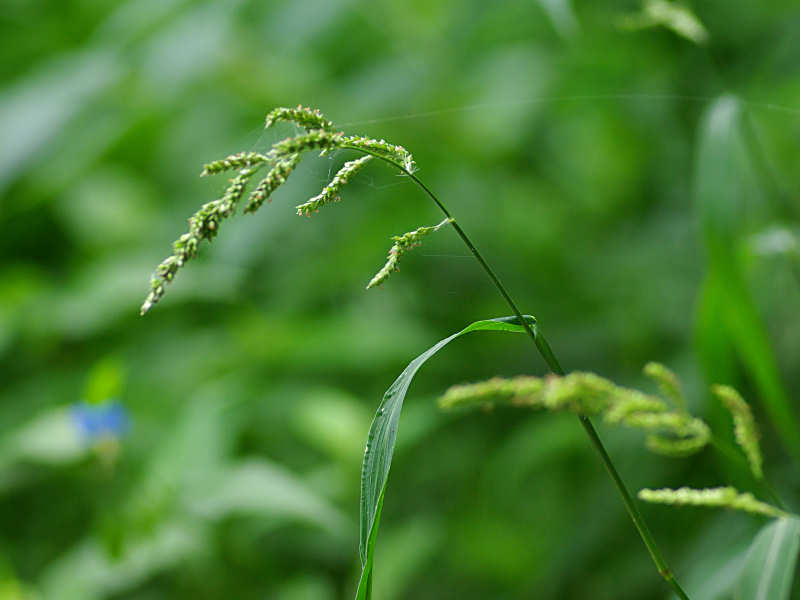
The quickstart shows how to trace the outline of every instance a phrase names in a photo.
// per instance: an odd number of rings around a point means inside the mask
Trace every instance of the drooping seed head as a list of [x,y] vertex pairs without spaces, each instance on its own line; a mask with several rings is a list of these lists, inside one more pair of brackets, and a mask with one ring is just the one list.
[[257,164],[269,162],[269,157],[263,154],[256,152],[241,152],[229,156],[225,158],[210,162],[204,166],[201,176],[205,176],[220,173],[229,170],[245,168],[253,166]]
[[[336,200],[341,189],[373,156],[383,158],[410,174],[415,168],[412,156],[404,147],[381,140],[358,136],[348,136],[336,131],[334,125],[317,110],[299,106],[295,108],[275,108],[266,117],[266,128],[280,121],[291,122],[303,128],[306,132],[278,141],[267,153],[241,152],[207,164],[203,169],[202,176],[235,169],[240,170],[222,197],[203,205],[189,220],[189,231],[174,242],[172,255],[159,265],[152,279],[149,293],[142,307],[142,315],[150,310],[164,294],[166,283],[172,281],[177,271],[189,260],[196,256],[200,243],[204,240],[212,240],[218,233],[222,221],[235,213],[238,205],[253,174],[265,165],[270,167],[267,174],[250,193],[243,212],[252,213],[257,211],[286,180],[298,165],[304,152],[318,149],[323,156],[339,149],[356,150],[368,156],[347,162],[320,194],[298,207],[298,214],[310,214],[325,204]],[[435,227],[424,227],[396,238],[387,263],[370,283],[370,288],[384,281],[392,271],[396,270],[399,258],[405,251],[418,244],[420,238],[442,226],[447,220]]]
[[159,264],[151,280],[151,289],[140,310],[140,314],[144,315],[161,299],[165,291],[164,284],[172,281],[176,273],[189,260],[196,256],[199,244],[204,240],[212,241],[218,233],[220,222],[233,214],[252,175],[262,167],[264,163],[259,163],[253,166],[242,169],[231,181],[223,196],[216,200],[204,204],[189,220],[189,231],[173,242],[173,254]]
[[452,222],[452,219],[448,218],[435,226],[422,226],[417,229],[399,236],[393,236],[394,243],[388,254],[386,263],[376,274],[370,281],[366,287],[368,289],[380,285],[386,281],[392,273],[398,270],[398,264],[401,257],[411,249],[421,244],[421,240],[429,234],[438,230],[445,225]]
[[333,131],[334,127],[333,123],[324,117],[322,113],[317,109],[312,109],[299,105],[295,108],[288,108],[282,107],[276,108],[269,112],[266,118],[265,128],[269,128],[277,122],[282,121],[293,122],[302,127],[308,130],[318,129],[320,130]]
[[366,155],[358,159],[346,162],[330,182],[323,189],[318,195],[313,197],[306,202],[296,207],[297,214],[301,216],[309,216],[319,210],[322,206],[339,200],[339,195],[342,189],[357,172],[371,160],[375,157],[371,155]]
[[258,184],[252,191],[244,208],[244,212],[252,214],[258,210],[265,201],[269,201],[272,195],[280,186],[284,184],[289,176],[299,163],[302,158],[300,154],[291,154],[283,159],[277,160],[272,168],[268,173]]
[[686,401],[681,388],[680,382],[676,374],[661,363],[653,362],[648,362],[643,369],[644,374],[655,381],[658,385],[661,392],[664,397],[672,401],[678,408],[686,409]]
[[357,149],[366,150],[383,157],[388,158],[394,162],[401,164],[407,172],[412,173],[416,170],[416,165],[410,152],[403,147],[399,145],[392,144],[382,139],[379,140],[372,138],[361,136],[344,136],[342,140],[342,146]]
[[770,517],[779,517],[786,516],[785,512],[771,505],[758,500],[750,493],[739,493],[737,489],[732,487],[724,487],[697,489],[682,487],[678,489],[643,489],[639,491],[638,496],[642,501],[680,506],[697,506],[727,508]]
[[550,375],[544,378],[525,376],[510,379],[496,378],[478,383],[451,387],[439,401],[441,407],[448,408],[460,406],[503,404],[553,411],[567,411],[586,416],[602,416],[606,422],[642,430],[648,433],[647,446],[653,451],[670,455],[681,455],[697,451],[706,445],[710,438],[710,430],[704,422],[680,410],[671,409],[663,399],[631,389],[622,387],[592,373],[575,372],[565,376]]
[[286,138],[274,144],[271,153],[272,157],[279,158],[284,158],[293,154],[300,154],[309,150],[331,150],[342,146],[343,134],[324,130],[312,130],[307,133],[291,137]]
[[749,405],[739,394],[736,390],[728,386],[720,385],[712,386],[712,391],[726,407],[733,417],[735,438],[737,443],[742,449],[747,458],[753,475],[759,479],[763,477],[763,459],[760,448],[759,439],[759,432]]

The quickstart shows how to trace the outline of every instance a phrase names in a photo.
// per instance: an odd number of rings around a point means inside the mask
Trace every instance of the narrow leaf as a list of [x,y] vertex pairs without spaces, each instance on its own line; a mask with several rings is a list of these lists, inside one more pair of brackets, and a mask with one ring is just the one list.
[[735,596],[736,600],[788,600],[790,593],[800,545],[800,519],[793,516],[774,520],[759,531],[748,552],[743,570],[740,576]]
[[[425,362],[450,342],[461,336],[474,331],[504,331],[521,333],[526,330],[516,317],[504,317],[474,322],[462,330],[440,341],[411,362],[385,393],[370,427],[362,466],[360,514],[360,555],[362,566],[362,573],[356,596],[357,600],[369,600],[368,583],[371,578],[374,548],[378,525],[395,444],[400,414],[407,391],[416,373]],[[535,317],[525,315],[525,320],[537,334]]]
[[[709,107],[701,123],[694,183],[694,195],[702,226],[707,262],[697,324],[698,348],[708,380],[718,383],[735,384],[742,369],[754,386],[757,393],[753,398],[761,403],[783,443],[796,459],[800,461],[800,431],[797,411],[784,385],[768,332],[751,292],[741,250],[746,242],[748,226],[755,214],[766,212],[764,196],[743,130],[743,113],[741,100],[733,96],[722,96]],[[712,426],[722,426],[727,419],[720,410],[708,416]]]

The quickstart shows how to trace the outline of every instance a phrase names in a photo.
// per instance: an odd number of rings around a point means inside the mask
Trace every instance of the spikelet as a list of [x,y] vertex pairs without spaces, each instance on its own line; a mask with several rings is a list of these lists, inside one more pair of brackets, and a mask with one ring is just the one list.
[[265,128],[269,128],[277,122],[282,121],[293,122],[307,130],[311,130],[316,129],[328,131],[333,131],[334,127],[333,123],[324,117],[318,109],[312,109],[299,105],[295,108],[288,108],[282,107],[276,108],[269,112],[266,118]]
[[678,377],[669,369],[661,363],[653,362],[648,362],[643,369],[644,374],[655,381],[656,381],[662,394],[665,398],[670,400],[680,409],[686,409],[686,401],[682,391]]
[[684,506],[698,506],[727,508],[770,517],[779,517],[788,516],[785,512],[769,504],[759,501],[750,493],[739,493],[734,487],[724,487],[700,489],[682,487],[678,489],[643,489],[639,491],[638,496],[641,500],[648,502]]
[[695,453],[701,450],[707,445],[711,438],[711,434],[710,430],[706,424],[698,419],[693,419],[688,427],[684,428],[684,431],[688,431],[687,437],[666,437],[662,435],[648,435],[645,441],[646,447],[652,452],[666,456],[677,457],[684,457]]
[[399,145],[392,144],[382,139],[381,140],[360,136],[344,136],[342,140],[342,147],[362,150],[366,150],[400,164],[407,172],[412,173],[416,170],[416,165],[410,152],[403,147]]
[[423,226],[413,231],[404,234],[400,236],[393,236],[394,243],[390,250],[385,264],[370,281],[366,287],[368,289],[380,285],[385,282],[392,273],[398,270],[398,264],[401,257],[411,249],[421,244],[421,239],[427,235],[436,231],[448,223],[452,222],[452,219],[448,218],[435,226]]
[[285,183],[290,174],[297,166],[302,158],[300,154],[290,154],[286,158],[276,161],[273,166],[264,179],[263,178],[250,194],[243,210],[243,212],[252,214],[258,210],[264,202],[269,200],[273,192]]
[[257,164],[269,162],[269,157],[263,154],[256,152],[240,152],[219,160],[213,161],[204,166],[201,176],[205,176],[220,173],[228,170],[245,168],[253,166]]
[[763,461],[759,441],[759,433],[749,405],[738,393],[734,388],[722,385],[713,385],[712,391],[728,409],[733,418],[735,439],[747,457],[753,475],[758,479],[763,478]]
[[274,144],[270,153],[272,158],[281,159],[293,154],[299,154],[307,151],[316,149],[323,150],[331,150],[342,146],[344,136],[340,133],[335,133],[324,130],[312,130],[307,133],[291,137],[286,138]]
[[606,422],[642,430],[648,433],[647,444],[651,450],[667,455],[682,455],[699,450],[707,444],[710,438],[710,430],[704,422],[681,411],[671,410],[663,399],[617,385],[592,373],[575,372],[565,376],[552,375],[545,378],[522,376],[511,379],[495,378],[484,382],[451,387],[438,402],[442,408],[450,408],[474,405],[505,404],[557,411],[568,411],[587,416],[601,415]]
[[346,162],[336,174],[329,184],[328,183],[318,195],[313,197],[306,202],[296,207],[297,214],[301,216],[310,216],[317,211],[323,206],[332,202],[337,202],[340,198],[339,194],[341,190],[358,171],[367,163],[374,158],[372,155],[366,155],[358,159]]
[[263,162],[252,167],[242,169],[231,181],[223,196],[216,200],[204,204],[189,220],[189,230],[173,243],[173,254],[159,264],[151,280],[151,289],[140,310],[140,314],[144,315],[159,301],[165,292],[165,284],[171,282],[177,272],[190,259],[196,257],[199,244],[204,240],[211,241],[217,235],[220,222],[234,213],[248,183],[253,174],[263,166]]
[[479,383],[451,386],[439,400],[439,406],[444,409],[467,407],[475,405],[500,404],[513,404],[519,406],[534,406],[542,404],[542,392],[545,386],[545,381],[541,378],[526,376],[521,376],[511,379],[506,379],[498,377]]

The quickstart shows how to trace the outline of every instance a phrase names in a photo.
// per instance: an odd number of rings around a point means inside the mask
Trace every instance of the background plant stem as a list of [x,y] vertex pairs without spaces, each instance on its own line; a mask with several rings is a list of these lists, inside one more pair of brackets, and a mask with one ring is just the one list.
[[[384,156],[359,148],[344,146],[347,148],[370,154],[396,167],[412,179],[430,197],[445,216],[450,219],[451,225],[497,288],[536,346],[538,351],[552,372],[558,375],[565,375],[564,371],[546,340],[537,327],[535,331],[523,317],[521,312],[497,276],[449,211],[433,192],[418,178],[401,165]],[[689,600],[688,596],[676,580],[661,553],[647,525],[603,445],[593,425],[588,417],[579,414],[579,419],[618,491],[629,515],[645,545],[659,573],[663,577],[680,599]]]

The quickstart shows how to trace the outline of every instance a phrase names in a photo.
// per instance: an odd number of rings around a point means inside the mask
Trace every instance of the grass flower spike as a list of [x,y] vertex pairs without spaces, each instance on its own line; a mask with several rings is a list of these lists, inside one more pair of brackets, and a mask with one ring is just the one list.
[[316,130],[333,131],[334,127],[333,123],[324,117],[320,111],[316,109],[312,109],[299,105],[295,108],[286,108],[282,107],[276,108],[269,112],[266,118],[265,124],[265,128],[269,128],[279,121],[283,121],[292,122],[308,130]]
[[331,182],[326,185],[320,193],[301,205],[297,206],[297,214],[301,216],[310,216],[318,211],[322,206],[340,200],[340,189],[365,165],[375,157],[371,155],[366,155],[358,159],[346,162],[336,174]]
[[785,512],[769,504],[759,501],[750,493],[739,493],[734,487],[725,487],[698,489],[683,487],[678,489],[661,489],[657,490],[643,489],[637,494],[640,499],[647,502],[684,506],[698,506],[726,508],[772,517],[779,517],[788,516]]
[[382,139],[378,140],[361,136],[347,136],[342,139],[343,147],[365,151],[377,156],[387,159],[402,166],[408,173],[412,173],[416,171],[416,165],[410,152],[403,147],[399,145],[392,144]]
[[[177,272],[187,261],[196,256],[201,242],[213,240],[222,221],[235,213],[253,175],[266,166],[268,171],[249,194],[242,212],[255,213],[287,179],[298,166],[305,152],[319,150],[324,156],[336,150],[352,150],[363,154],[359,158],[346,162],[319,194],[297,207],[297,214],[308,216],[327,204],[338,200],[342,189],[366,164],[376,157],[394,165],[407,175],[416,170],[412,155],[403,147],[386,141],[360,136],[349,136],[337,131],[333,123],[319,111],[299,105],[295,108],[276,108],[267,115],[265,125],[267,129],[279,122],[293,123],[305,131],[276,142],[268,152],[240,152],[206,164],[201,175],[206,176],[233,170],[239,170],[220,199],[205,203],[189,220],[189,231],[173,243],[173,253],[159,265],[151,279],[150,291],[141,308],[141,315],[146,313],[164,296],[166,284],[173,280]],[[397,262],[403,253],[419,243],[420,238],[451,221],[447,219],[436,227],[423,227],[396,238],[387,264],[371,283],[370,287],[384,281],[397,267]]]
[[686,410],[686,401],[681,388],[680,382],[674,372],[673,372],[661,363],[653,362],[648,362],[643,369],[644,374],[654,380],[658,385],[662,395],[667,399],[671,400],[678,408]]
[[165,292],[165,284],[171,282],[177,272],[190,259],[196,257],[199,244],[204,240],[211,241],[217,234],[221,221],[233,214],[251,177],[264,163],[248,168],[244,168],[235,176],[221,198],[204,204],[189,220],[189,230],[173,243],[173,254],[160,263],[151,279],[151,289],[139,312],[144,315],[159,301]]
[[718,397],[730,412],[733,418],[735,439],[747,458],[753,475],[758,479],[763,478],[763,460],[760,448],[758,430],[749,405],[742,398],[736,390],[728,386],[716,385],[711,388],[714,394]]
[[602,416],[606,422],[643,430],[648,433],[647,444],[650,449],[661,454],[674,455],[685,455],[702,449],[710,440],[710,430],[703,421],[684,412],[674,410],[660,398],[615,385],[610,381],[591,373],[575,372],[565,376],[550,376],[543,378],[522,376],[511,379],[495,378],[479,383],[451,387],[438,402],[444,408],[502,403],[522,407],[539,408],[552,411],[568,411],[587,416]]
[[269,157],[263,154],[256,152],[242,152],[205,164],[201,176],[217,174],[229,170],[247,168],[259,164],[269,162]]
[[400,258],[411,249],[421,244],[422,238],[433,232],[437,231],[442,227],[453,220],[447,218],[435,226],[423,226],[413,231],[404,234],[400,236],[393,236],[394,243],[388,254],[387,262],[385,264],[370,281],[366,287],[368,289],[378,286],[385,282],[392,273],[399,270],[398,265]]
[[266,177],[262,179],[249,195],[248,200],[244,208],[245,213],[255,213],[262,205],[266,201],[270,200],[272,195],[280,186],[284,184],[289,176],[299,163],[302,157],[298,152],[276,161]]

